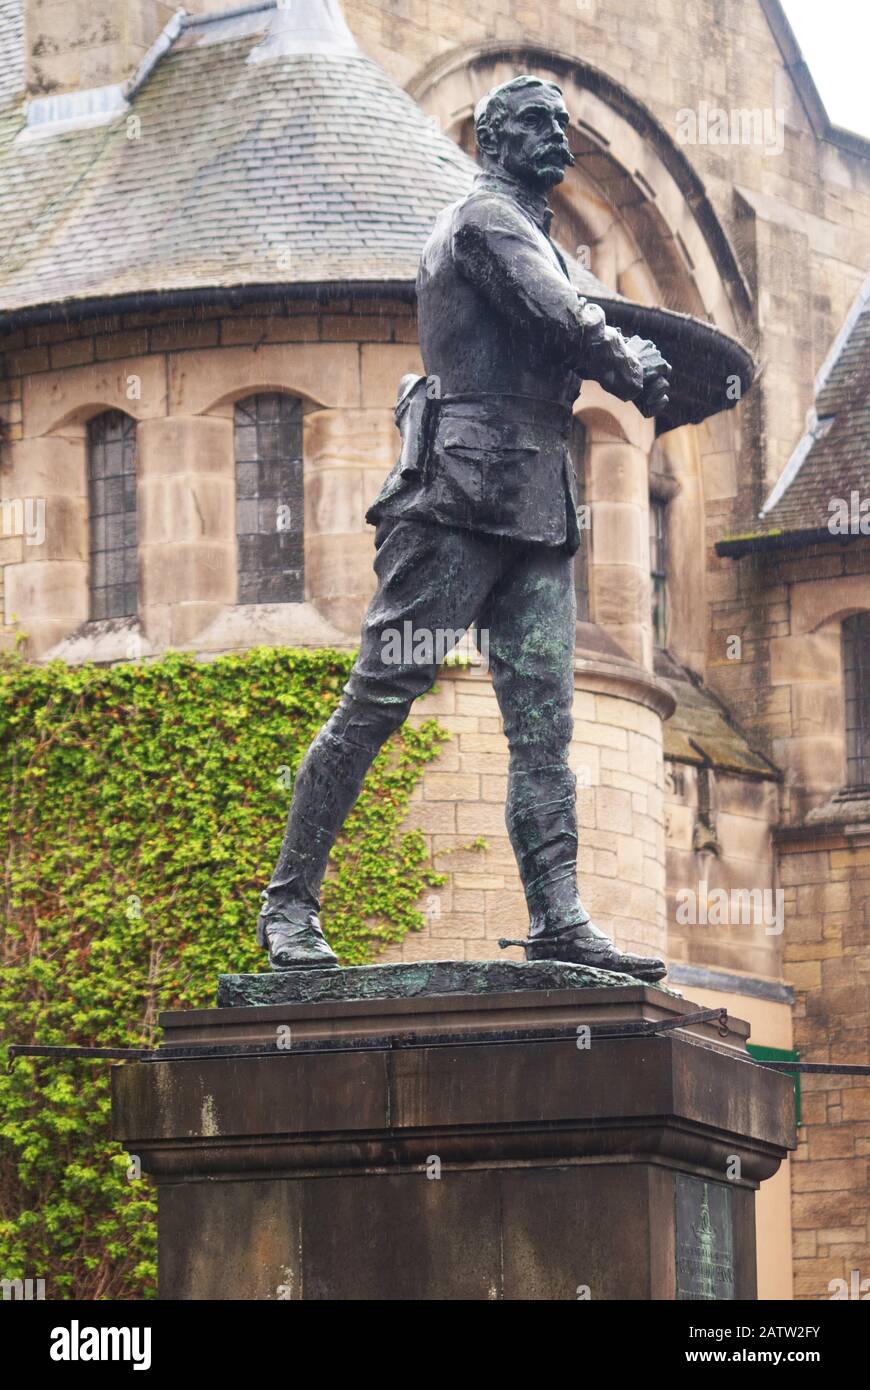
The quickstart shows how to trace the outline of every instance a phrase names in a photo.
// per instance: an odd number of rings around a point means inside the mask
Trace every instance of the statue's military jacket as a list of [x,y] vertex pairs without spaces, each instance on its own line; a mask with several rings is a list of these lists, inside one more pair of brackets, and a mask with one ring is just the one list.
[[[402,391],[396,416],[403,433],[402,455],[366,517],[374,523],[386,517],[407,517],[576,550],[579,538],[569,441],[572,407],[603,333],[600,313],[591,313],[571,282],[564,259],[548,235],[551,214],[545,202],[503,172],[487,172],[479,176],[468,196],[441,214],[423,251],[417,282],[419,338],[426,375]],[[608,381],[609,389],[629,395]]]

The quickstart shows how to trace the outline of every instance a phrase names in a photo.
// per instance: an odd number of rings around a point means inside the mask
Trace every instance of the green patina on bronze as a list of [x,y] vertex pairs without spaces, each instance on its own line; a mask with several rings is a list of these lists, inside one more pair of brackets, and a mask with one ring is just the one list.
[[635,986],[644,983],[626,974],[558,962],[444,961],[422,961],[414,963],[328,969],[306,969],[254,974],[220,975],[217,1000],[219,1007],[256,1006],[284,1003],[312,1003],[459,995],[474,995],[533,990],[609,988]]

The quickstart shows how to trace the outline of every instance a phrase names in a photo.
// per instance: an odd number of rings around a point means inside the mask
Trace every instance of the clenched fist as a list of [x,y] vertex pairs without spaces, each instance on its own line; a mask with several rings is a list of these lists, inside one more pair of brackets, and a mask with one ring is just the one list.
[[672,369],[652,341],[635,336],[628,340],[628,345],[633,351],[641,364],[643,372],[643,383],[640,397],[636,402],[638,408],[645,417],[652,417],[662,414],[669,403],[668,391],[670,386],[669,375]]

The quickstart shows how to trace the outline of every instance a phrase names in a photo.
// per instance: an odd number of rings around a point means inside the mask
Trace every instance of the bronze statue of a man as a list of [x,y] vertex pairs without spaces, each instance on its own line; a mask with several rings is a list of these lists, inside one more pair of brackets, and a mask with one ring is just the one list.
[[469,195],[441,214],[422,254],[417,286],[421,352],[427,377],[403,379],[397,410],[402,443],[401,456],[366,518],[375,524],[377,589],[362,628],[360,653],[338,707],[313,742],[299,768],[281,854],[263,900],[257,933],[274,969],[337,965],[319,924],[319,892],[331,847],[379,749],[437,677],[431,641],[385,661],[385,634],[487,631],[491,670],[510,753],[506,820],[530,911],[527,958],[592,965],[654,982],[666,973],[662,961],[620,952],[591,922],[578,895],[575,779],[568,762],[572,723],[575,600],[572,557],[580,541],[567,436],[582,379],[592,379],[650,416],[666,406],[669,368],[651,343],[625,339],[572,286],[564,260],[548,235],[551,218],[545,195],[573,161],[566,138],[569,117],[557,85],[524,75],[491,91],[474,112],[481,170]]

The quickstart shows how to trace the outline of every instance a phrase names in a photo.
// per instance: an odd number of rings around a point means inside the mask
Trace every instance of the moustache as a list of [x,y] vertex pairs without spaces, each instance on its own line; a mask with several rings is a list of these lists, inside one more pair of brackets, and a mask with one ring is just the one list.
[[574,166],[575,160],[567,143],[563,142],[556,145],[541,146],[535,153],[535,160],[544,163],[551,163],[556,162],[565,167]]

